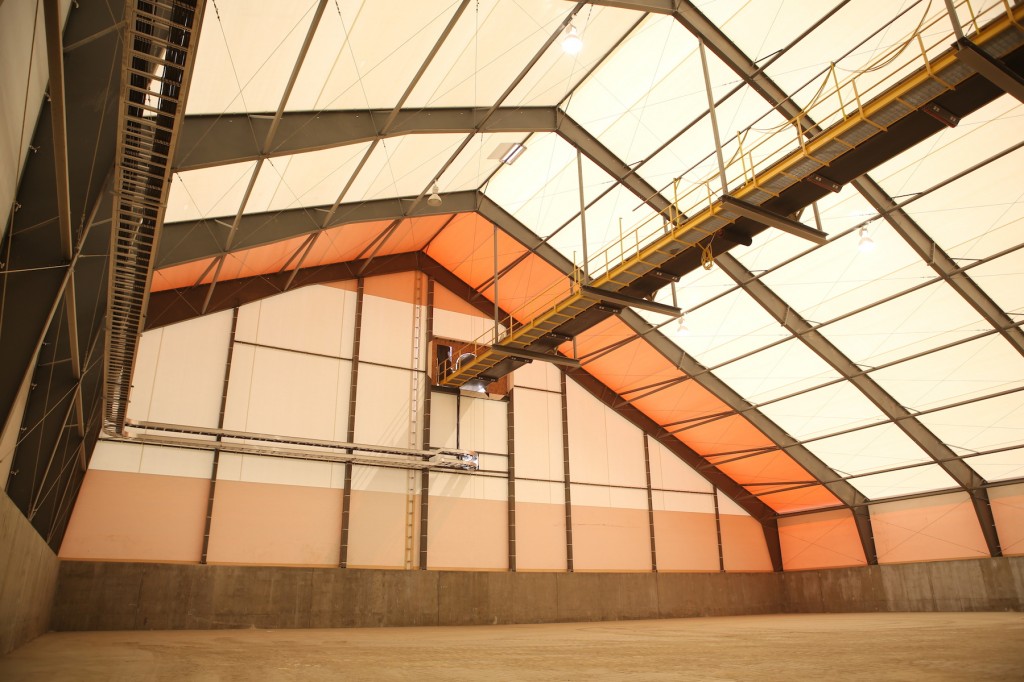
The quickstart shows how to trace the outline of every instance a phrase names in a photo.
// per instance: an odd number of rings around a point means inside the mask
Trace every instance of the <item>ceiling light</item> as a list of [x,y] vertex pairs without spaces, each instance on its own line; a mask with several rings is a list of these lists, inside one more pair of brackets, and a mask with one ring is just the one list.
[[865,253],[873,251],[876,246],[873,240],[869,234],[866,226],[860,228],[859,233],[859,242],[858,247],[859,251]]
[[442,205],[442,200],[439,194],[439,190],[437,182],[435,182],[432,187],[432,191],[427,200],[427,204],[432,207],[436,207]]
[[678,318],[677,327],[677,333],[682,336],[688,335],[689,331],[688,325],[686,324],[685,317],[685,313]]
[[519,143],[514,143],[501,158],[501,162],[507,165],[512,165],[526,149],[525,146]]
[[565,31],[565,36],[562,41],[561,45],[564,52],[570,55],[576,55],[583,49],[583,42],[575,25],[570,23]]

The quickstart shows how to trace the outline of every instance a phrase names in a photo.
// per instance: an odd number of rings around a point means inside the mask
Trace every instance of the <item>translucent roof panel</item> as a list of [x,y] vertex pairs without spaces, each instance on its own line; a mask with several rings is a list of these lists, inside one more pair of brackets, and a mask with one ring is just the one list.
[[[1024,216],[1024,208],[1019,185],[1019,170],[1024,162],[1024,150],[1017,150],[907,204],[905,209],[949,255],[955,258],[984,258],[1020,243],[1020,229]],[[989,159],[1019,141],[1021,123],[1024,118],[1024,106],[1005,96],[965,119],[955,129],[946,129],[880,168],[872,174],[891,195],[904,196],[923,191],[949,179],[957,172]]]
[[216,11],[204,12],[201,34],[201,47],[198,51],[186,107],[187,114],[217,114],[229,112],[273,112],[277,110],[297,57],[306,36],[318,3],[311,0],[282,3],[254,3],[243,0],[218,0]]
[[920,411],[951,403],[991,394],[1012,388],[1024,386],[1024,357],[1000,336],[995,334],[983,338],[954,346],[873,372],[872,377],[904,406]]
[[694,3],[703,13],[725,32],[740,49],[755,62],[760,62],[784,48],[806,28],[815,22],[833,3],[816,3],[812,5],[798,0],[760,0],[756,3],[719,0]]
[[[662,225],[662,218],[638,199],[635,194],[619,185],[614,185],[586,210],[587,242],[591,276],[597,276],[635,253],[637,243],[635,238],[643,238]],[[578,217],[551,239],[551,243],[570,259],[576,254],[575,262],[582,264],[582,233],[581,222]]]
[[763,405],[760,410],[790,434],[800,440],[821,437],[847,429],[886,421],[885,416],[857,388],[846,382],[826,386],[774,403]]
[[962,454],[1012,446],[1024,445],[1024,392],[1015,391],[1007,394],[922,415],[918,419],[955,451]]
[[995,481],[1012,479],[1024,477],[1024,448],[1019,448],[977,457],[971,457],[965,460],[973,469],[987,481]]
[[563,101],[579,83],[631,29],[641,16],[635,11],[589,5],[585,10],[578,13],[573,22],[583,41],[583,49],[577,55],[567,55],[557,40],[548,48],[522,81],[513,91],[505,102],[505,106],[550,106]]
[[790,335],[744,291],[738,290],[724,296],[687,314],[685,318],[690,332],[680,342],[681,347],[705,366],[715,365],[764,346],[776,340],[786,338]]
[[[501,150],[513,144],[522,144],[526,136],[521,133],[501,133],[497,134],[476,134],[440,178],[439,185],[443,191],[448,192],[476,189],[482,185],[498,170],[503,167],[501,160]],[[521,153],[526,154],[528,150]]]
[[466,136],[461,134],[434,134],[430,135],[410,135],[382,140],[374,149],[368,160],[357,176],[346,198],[347,203],[390,197],[416,196],[429,188],[439,168],[452,157]]
[[[821,323],[858,309],[922,283],[934,279],[937,275],[904,241],[892,232],[888,225],[880,222],[872,226],[871,234],[877,246],[872,252],[858,251],[859,234],[855,231],[846,233],[765,275],[763,281],[805,318]],[[758,238],[768,235],[773,242],[807,241],[773,230],[768,230]],[[736,254],[751,270],[757,270],[757,263],[748,263],[749,258],[745,249]],[[841,234],[842,230],[830,219],[833,229]],[[856,217],[847,221],[856,224]]]
[[[526,143],[527,149],[513,165],[502,167],[487,184],[485,192],[497,203],[540,236],[547,236],[578,214],[580,206],[579,191],[579,176],[576,150],[555,133],[531,135]],[[584,156],[583,161],[584,197],[591,201],[614,184],[614,179]],[[569,245],[580,238],[577,226],[576,235],[563,235]],[[571,258],[572,252],[562,254]]]
[[274,211],[305,206],[333,205],[352,176],[369,147],[369,142],[268,159],[263,164],[246,207],[246,213]]
[[421,78],[407,103],[408,107],[487,106],[497,103],[501,94],[508,89],[573,8],[568,3],[530,1],[518,2],[505,2],[498,0],[480,0],[465,11]]
[[718,366],[715,371],[716,375],[736,391],[755,404],[775,399],[840,378],[838,374],[799,340],[793,339],[733,362]]
[[816,456],[842,475],[855,475],[904,465],[930,461],[929,455],[914,443],[896,424],[889,423],[843,434],[815,441],[807,445]]
[[1024,249],[1018,249],[999,258],[970,268],[968,274],[996,303],[1003,311],[1008,313],[1018,322],[1024,314],[1024,286],[1021,286],[1020,275],[1024,270]]
[[336,4],[329,4],[323,15],[287,105],[288,110],[394,108],[409,85],[416,70],[409,67],[423,62],[443,32],[458,5],[447,0],[424,0],[404,4],[399,12],[392,3],[363,0],[341,0]]
[[855,363],[871,367],[907,357],[991,329],[977,312],[965,302],[963,298],[945,282],[937,282],[821,328],[827,337]]
[[938,465],[923,466],[854,478],[849,481],[855,488],[870,499],[879,499],[948,489],[957,487],[955,481]]
[[709,269],[698,268],[682,276],[675,288],[676,296],[673,300],[671,286],[665,286],[657,292],[655,300],[659,302],[677,306],[686,311],[706,303],[738,288],[735,282],[719,268],[713,267]]
[[165,215],[165,222],[170,223],[181,221],[197,220],[202,218],[236,216],[257,162],[252,161],[181,172],[172,173]]

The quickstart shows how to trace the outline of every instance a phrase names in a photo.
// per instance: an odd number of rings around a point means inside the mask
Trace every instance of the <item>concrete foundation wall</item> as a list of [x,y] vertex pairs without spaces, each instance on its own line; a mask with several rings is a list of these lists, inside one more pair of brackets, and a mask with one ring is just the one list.
[[0,490],[0,655],[5,654],[49,630],[51,610],[57,583],[60,562],[52,551],[6,494]]
[[987,611],[1024,610],[1024,557],[783,573],[538,573],[415,571],[132,563],[62,562],[52,621],[53,630],[87,630],[358,627],[530,623],[810,612],[891,611]]

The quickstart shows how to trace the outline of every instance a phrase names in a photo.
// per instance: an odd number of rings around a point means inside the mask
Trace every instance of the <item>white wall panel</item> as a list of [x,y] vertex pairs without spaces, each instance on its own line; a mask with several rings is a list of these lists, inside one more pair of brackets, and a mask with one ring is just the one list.
[[225,415],[225,429],[329,440],[346,440],[351,366],[350,361],[275,349],[235,344]]
[[260,483],[280,484],[324,488],[343,488],[343,464],[328,462],[291,459],[253,455],[244,455],[232,453],[222,453],[218,468],[218,480],[227,480]]
[[548,504],[565,505],[564,484],[559,482],[523,481],[516,481],[516,503],[523,503]]
[[652,506],[655,511],[686,512],[714,514],[714,499],[713,495],[701,494],[669,492],[653,491],[652,496]]
[[188,449],[119,441],[99,440],[89,462],[89,468],[98,470],[148,474],[207,479],[211,476],[213,455],[211,451]]
[[488,332],[493,331],[493,320],[485,317],[452,311],[435,307],[434,311],[433,330],[434,336],[446,339],[468,341],[474,341]]
[[89,463],[89,469],[135,473],[140,471],[143,444],[98,440]]
[[[360,349],[360,360],[388,365],[408,368],[412,367],[413,329],[413,306],[409,303],[388,298],[365,295],[363,303]],[[426,345],[421,338],[421,356],[426,353]],[[422,357],[416,366],[424,367]],[[426,310],[425,305],[421,310],[421,314]],[[421,330],[425,330],[425,325],[421,324]]]
[[583,506],[607,508],[635,509],[648,510],[646,490],[642,490],[593,485],[586,485],[572,484],[571,489],[572,502],[573,506]]
[[[355,428],[355,442],[376,445],[389,445],[399,447],[418,447],[422,442],[422,420],[417,426],[415,434],[409,434],[412,416],[410,382],[412,371],[366,364],[360,364],[357,393]],[[422,415],[422,391],[417,412]],[[425,376],[419,376],[421,384],[425,382]]]
[[430,474],[430,497],[440,496],[464,499],[501,501],[507,501],[507,481],[502,478],[463,474],[456,474],[433,471]]
[[488,399],[460,396],[460,421],[459,448],[507,455],[508,448],[507,427],[507,402]]
[[570,457],[570,468],[573,481],[603,484],[615,484],[635,486],[646,486],[646,474],[644,462],[642,432],[605,406],[574,382],[568,382],[567,387]]
[[[408,487],[409,470],[393,469],[362,465],[353,465],[352,489],[369,492],[394,493],[406,494]],[[419,472],[413,472],[417,478],[416,489],[418,494],[420,488],[418,482]]]
[[561,395],[518,387],[514,395],[514,440],[516,475],[520,477],[559,480],[564,478],[561,401]]
[[133,384],[128,411],[128,419],[216,428],[218,424],[232,313],[225,311],[143,333],[133,377]]
[[655,439],[649,437],[648,442],[651,471],[651,488],[671,490],[711,492],[714,488],[706,479],[681,460],[677,456]]
[[722,515],[749,516],[749,514],[727,496],[719,490],[716,492],[718,499],[719,514]]
[[436,447],[457,448],[458,415],[457,396],[449,393],[433,392],[431,395],[430,436],[429,446]]
[[521,367],[514,372],[514,385],[556,392],[560,393],[560,372],[555,365],[548,362],[537,361]]
[[351,358],[353,342],[356,294],[347,290],[326,286],[308,286],[240,307],[235,339],[246,342],[339,357]]

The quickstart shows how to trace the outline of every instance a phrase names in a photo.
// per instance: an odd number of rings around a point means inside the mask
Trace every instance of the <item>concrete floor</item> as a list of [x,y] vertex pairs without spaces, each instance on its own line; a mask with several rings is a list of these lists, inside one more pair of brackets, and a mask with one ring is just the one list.
[[0,659],[0,680],[429,680],[818,680],[1024,680],[1024,613],[891,613],[887,614],[791,615],[563,624],[379,629],[160,631],[49,633]]

